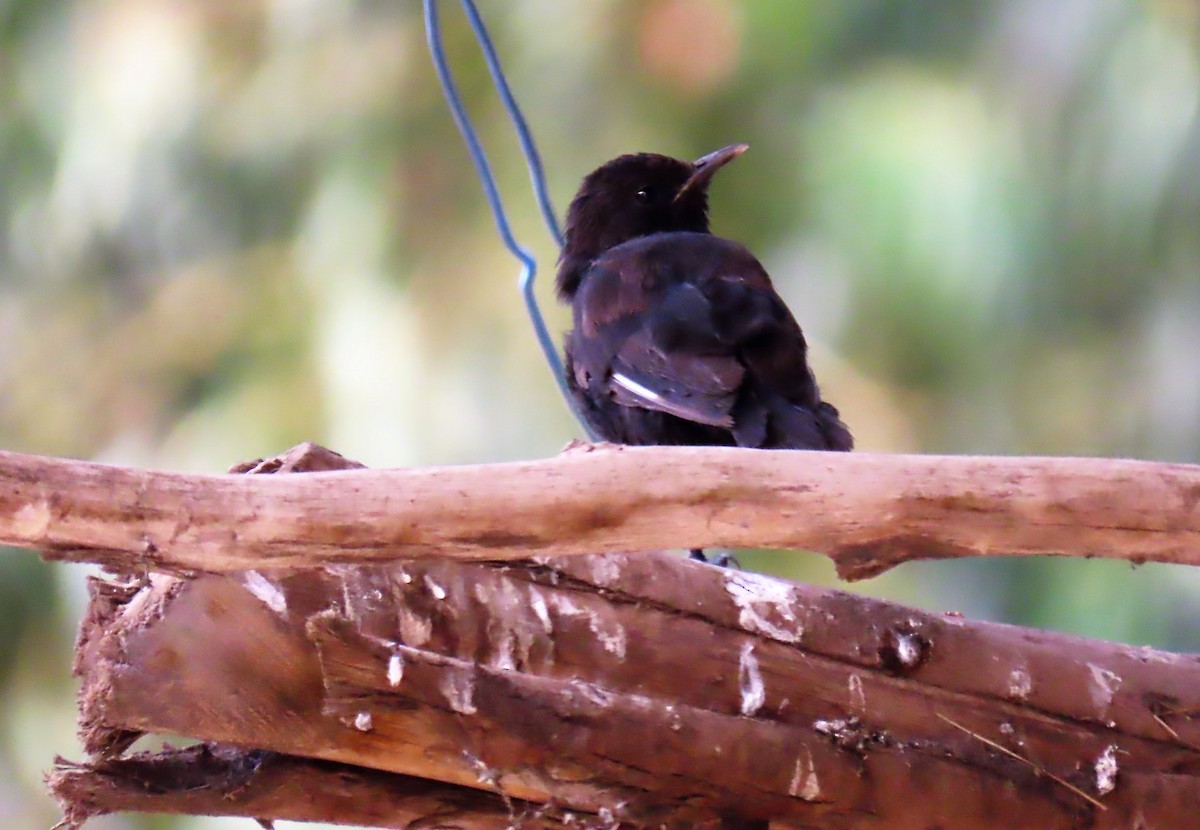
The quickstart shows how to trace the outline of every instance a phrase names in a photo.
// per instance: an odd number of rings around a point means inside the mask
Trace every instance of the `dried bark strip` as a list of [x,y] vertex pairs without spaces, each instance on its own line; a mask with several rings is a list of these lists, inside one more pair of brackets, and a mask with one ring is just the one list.
[[406,470],[347,470],[300,476],[199,476],[145,471],[0,452],[0,543],[39,549],[52,558],[106,563],[125,569],[225,572],[256,568],[289,569],[436,556],[489,560],[671,547],[744,546],[812,549],[830,555],[845,578],[869,577],[908,559],[980,555],[1057,554],[1200,564],[1200,466],[1103,459],[900,456],[711,448],[623,447],[600,445],[533,462]]
[[262,752],[247,752],[230,747],[203,745],[81,765],[58,759],[54,770],[47,776],[47,785],[64,810],[63,827],[78,828],[91,818],[117,812],[146,812],[170,814],[222,816],[349,824],[387,828],[432,827],[470,827],[479,830],[507,830],[515,825],[531,830],[562,827],[562,815],[542,815],[539,805],[508,801],[495,794],[370,769]]

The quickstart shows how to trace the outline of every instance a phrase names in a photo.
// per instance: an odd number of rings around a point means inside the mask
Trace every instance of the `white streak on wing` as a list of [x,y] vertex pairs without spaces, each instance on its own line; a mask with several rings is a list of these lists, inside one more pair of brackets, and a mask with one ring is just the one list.
[[651,402],[657,402],[661,400],[660,395],[627,377],[618,373],[613,373],[612,378],[613,381],[635,395]]

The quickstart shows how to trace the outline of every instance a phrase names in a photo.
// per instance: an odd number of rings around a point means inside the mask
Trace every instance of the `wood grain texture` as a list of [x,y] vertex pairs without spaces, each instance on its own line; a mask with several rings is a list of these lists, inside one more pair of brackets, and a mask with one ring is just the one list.
[[721,546],[816,550],[831,556],[843,578],[869,577],[906,560],[962,556],[1052,554],[1200,564],[1200,466],[1107,459],[911,456],[689,447],[580,446],[551,459],[516,463],[399,470],[342,470],[295,476],[191,476],[0,452],[0,543],[36,549],[52,558],[181,572],[293,569],[438,556],[472,560],[495,560],[614,551]]
[[177,733],[478,788],[640,827],[719,827],[736,817],[781,827],[877,830],[1186,827],[1200,796],[1200,658],[932,614],[881,601],[707,566],[663,554],[575,556],[513,565],[430,561],[307,572],[155,580],[97,619],[79,663],[84,685],[85,744],[94,754],[113,756],[141,732]]
[[[662,553],[594,555],[485,563],[438,559],[179,578],[159,575],[96,579],[78,650],[82,738],[94,762],[84,768],[61,767],[50,779],[72,820],[110,809],[209,812],[276,818],[329,815],[382,827],[451,823],[465,828],[582,826],[761,830],[765,827],[876,830],[1019,827],[1107,830],[1190,826],[1200,794],[1200,658],[931,614],[881,601],[698,564]],[[120,757],[145,732],[169,732],[256,749],[213,758],[191,750],[152,757]],[[326,470],[351,463],[318,448],[303,447],[283,457],[240,467],[249,473]],[[282,768],[257,761],[288,757]]]

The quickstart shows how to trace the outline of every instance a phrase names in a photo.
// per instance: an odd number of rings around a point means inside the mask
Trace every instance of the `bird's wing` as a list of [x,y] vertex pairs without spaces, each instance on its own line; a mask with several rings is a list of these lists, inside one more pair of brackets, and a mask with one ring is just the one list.
[[733,426],[732,408],[746,371],[736,357],[714,353],[699,354],[678,350],[664,350],[654,342],[653,330],[642,328],[624,340],[612,361],[608,389],[617,404],[661,411],[698,423],[728,428]]
[[743,246],[705,234],[675,233],[637,239],[612,249],[591,264],[574,299],[575,328],[570,341],[577,386],[620,405],[668,413],[695,423],[730,429],[737,444],[756,446],[849,448],[849,435],[831,407],[823,405],[807,360],[807,347],[799,325],[773,287],[762,265]]
[[702,424],[731,428],[734,422],[733,409],[748,369],[757,370],[756,364],[788,386],[796,383],[789,370],[810,378],[804,358],[804,344],[798,326],[772,288],[760,265],[747,254],[750,265],[739,261],[736,268],[711,271],[712,261],[705,262],[693,278],[665,280],[665,284],[647,286],[643,278],[648,266],[643,260],[623,269],[625,263],[598,263],[589,274],[580,297],[574,353],[577,366],[585,366],[591,383],[602,382],[614,403],[660,411]]

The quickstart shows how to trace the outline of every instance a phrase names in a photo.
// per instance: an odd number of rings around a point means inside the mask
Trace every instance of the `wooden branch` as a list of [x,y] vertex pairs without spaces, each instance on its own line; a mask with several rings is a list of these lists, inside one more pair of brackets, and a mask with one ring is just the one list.
[[257,751],[249,752],[226,746],[202,745],[86,764],[72,764],[60,758],[47,778],[48,788],[63,807],[64,827],[81,828],[90,818],[117,812],[142,812],[336,823],[388,828],[442,827],[470,827],[479,830],[507,830],[515,825],[530,830],[562,826],[559,815],[538,806],[502,798],[496,794],[358,767]]
[[902,456],[713,448],[621,447],[601,445],[534,462],[404,470],[350,470],[298,476],[200,476],[146,471],[0,452],[0,543],[33,548],[54,559],[99,562],[124,569],[225,572],[256,568],[291,569],[437,556],[490,560],[609,551],[720,546],[812,549],[831,556],[845,579],[872,576],[905,560],[977,555],[1057,554],[1200,564],[1200,466],[1103,459]]
[[395,772],[553,804],[631,826],[716,827],[769,819],[773,826],[907,830],[1036,827],[1051,830],[1190,826],[1200,794],[1200,659],[921,612],[884,602],[701,565],[662,554],[587,556],[511,565],[431,561],[297,573],[165,579],[101,590],[80,650],[85,744],[91,753],[113,757],[144,731],[176,733]]

